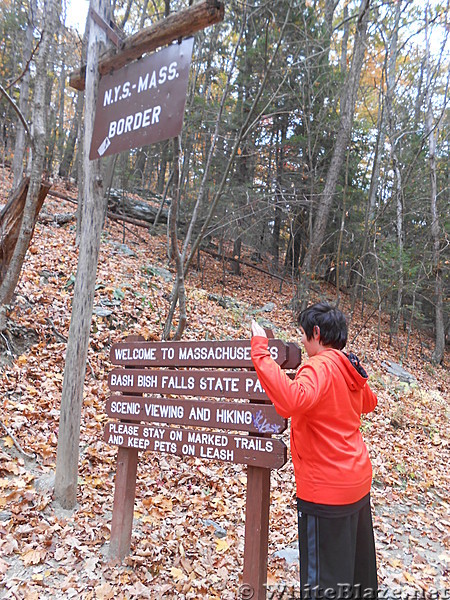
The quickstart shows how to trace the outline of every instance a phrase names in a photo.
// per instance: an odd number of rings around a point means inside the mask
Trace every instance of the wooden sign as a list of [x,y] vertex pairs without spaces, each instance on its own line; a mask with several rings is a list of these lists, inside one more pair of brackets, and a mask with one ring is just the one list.
[[115,369],[109,373],[108,380],[109,387],[111,391],[130,393],[158,393],[174,395],[205,396],[246,399],[269,400],[262,387],[256,374],[251,372],[188,370],[179,371],[175,370],[129,369]]
[[[106,409],[108,416],[118,420],[107,423],[104,432],[105,442],[118,446],[117,470],[111,531],[110,553],[113,558],[122,558],[130,551],[138,456],[140,450],[247,465],[247,490],[245,528],[243,585],[255,600],[265,600],[266,593],[270,494],[270,470],[283,467],[287,459],[287,448],[283,442],[270,436],[284,432],[287,421],[277,414],[260,383],[255,372],[235,369],[252,368],[250,342],[246,340],[174,342],[147,342],[131,339],[111,347],[111,362],[120,366],[109,373],[108,382],[110,390],[117,393],[108,398]],[[301,352],[296,344],[270,338],[269,349],[272,357],[283,369],[294,369],[301,363]],[[211,397],[205,400],[194,396]],[[226,401],[212,398],[235,399]],[[166,397],[154,397],[161,393]]]
[[193,38],[189,38],[178,44],[174,44],[125,66],[120,69],[102,77],[99,84],[94,126],[89,156],[91,160],[174,137],[180,133],[182,127],[193,44]]
[[284,443],[278,440],[269,438],[228,434],[220,432],[145,425],[141,425],[133,423],[113,422],[106,425],[104,433],[104,438],[107,443],[139,450],[159,452],[184,456],[192,456],[240,464],[244,464],[266,468],[280,468],[286,463],[287,449]]
[[140,421],[225,429],[262,434],[280,434],[286,429],[287,421],[277,413],[273,405],[230,402],[223,402],[212,400],[198,400],[127,396],[117,395],[109,398],[106,404],[106,412],[109,417],[130,421]]
[[[249,340],[235,340],[234,341],[162,342],[127,342],[115,344],[111,347],[110,356],[111,361],[114,365],[156,367],[160,366],[171,367],[190,367],[253,368],[251,357],[251,345]],[[289,368],[296,368],[301,362],[300,349],[295,345],[288,344],[278,339],[269,339],[269,350],[273,359],[283,368],[289,362]]]

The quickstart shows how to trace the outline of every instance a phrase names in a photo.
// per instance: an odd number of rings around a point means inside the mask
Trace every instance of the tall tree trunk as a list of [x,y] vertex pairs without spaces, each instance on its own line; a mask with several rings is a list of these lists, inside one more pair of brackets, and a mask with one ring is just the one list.
[[[83,114],[85,111],[86,94],[82,93],[78,98],[81,104],[79,107],[77,103],[77,111],[79,110],[80,118],[78,121],[77,138],[78,140],[74,164],[72,169],[72,173],[76,173],[76,178],[78,186],[77,208],[76,215],[77,219],[76,234],[76,243],[78,247],[80,242],[84,200],[83,184],[84,178],[84,148],[85,132]],[[92,20],[88,10],[82,44],[82,63],[86,64],[86,58]]]
[[347,69],[347,64],[348,46],[349,34],[350,28],[348,18],[348,1],[350,0],[345,0],[343,11],[343,16],[344,28],[342,38],[341,46],[340,65],[341,73],[346,75]]
[[279,269],[279,255],[280,237],[282,216],[283,188],[283,177],[285,156],[284,155],[284,146],[286,138],[288,122],[287,115],[284,113],[279,124],[279,129],[277,133],[277,142],[275,162],[276,162],[276,179],[275,202],[275,210],[273,231],[272,240],[272,269],[276,274]]
[[133,1],[134,0],[128,0],[127,3],[124,15],[121,21],[119,27],[123,30],[129,18]]
[[[180,176],[181,170],[180,164],[181,160],[181,137],[179,136],[173,139],[174,160],[173,179],[173,186],[174,192],[170,215],[169,229],[171,246],[171,254],[175,261],[177,274],[176,285],[180,313],[178,323],[177,330],[173,338],[175,340],[180,340],[187,322],[185,289],[183,259],[178,246],[177,224],[178,210],[181,193],[181,180]],[[163,340],[170,340],[170,334],[172,319],[166,319],[163,335]]]
[[33,232],[36,218],[44,164],[47,133],[47,124],[46,119],[47,113],[46,96],[47,70],[48,58],[54,33],[58,27],[58,0],[50,0],[45,4],[44,24],[39,52],[36,64],[36,71],[33,106],[33,118],[32,131],[33,147],[30,159],[31,161],[30,180],[19,236],[8,269],[0,286],[0,331],[5,326],[5,309],[12,299],[21,271],[25,257]]
[[50,49],[50,52],[47,61],[47,69],[48,73],[46,91],[47,121],[47,147],[44,168],[51,177],[54,151],[56,139],[56,128],[57,112],[56,107],[53,109],[52,96],[53,89],[56,79],[54,72],[54,68],[56,57],[60,25],[59,21],[57,30],[55,30]]
[[[433,246],[432,260],[434,277],[435,307],[435,347],[432,354],[432,363],[439,364],[444,360],[445,344],[444,301],[441,256],[441,231],[437,201],[437,180],[436,157],[436,146],[439,133],[439,123],[435,127],[434,122],[432,102],[432,68],[430,58],[430,36],[428,32],[428,6],[426,8],[426,49],[427,91],[425,125],[426,134],[428,138],[429,152],[430,185],[431,234]],[[447,90],[448,88],[449,75],[447,81]]]
[[72,121],[70,130],[64,149],[63,155],[59,169],[59,177],[68,177],[71,171],[72,165],[74,159],[75,147],[77,140],[79,127],[82,119],[84,100],[84,93],[77,91],[75,99],[75,113]]
[[59,172],[61,163],[63,158],[63,152],[65,145],[66,138],[65,133],[65,124],[64,120],[65,112],[65,83],[66,77],[65,66],[66,65],[62,64],[61,69],[59,85],[59,112],[58,117],[57,140],[57,159],[58,169],[53,172]]
[[[384,115],[384,103],[382,99],[383,95],[380,89],[377,122],[377,132],[371,178],[365,214],[364,229],[362,244],[362,250],[352,266],[352,272],[351,276],[353,281],[352,298],[352,307],[351,312],[354,312],[356,302],[358,298],[361,284],[368,265],[368,250],[370,242],[370,236],[375,224],[375,215],[376,203],[379,187],[379,180],[383,151],[385,140],[384,124],[385,120]],[[361,303],[361,309],[363,310],[364,303]]]
[[302,265],[302,277],[299,288],[303,308],[307,305],[309,297],[310,279],[314,265],[318,264],[320,250],[324,242],[329,216],[334,199],[337,185],[343,162],[347,153],[347,147],[351,133],[355,105],[362,66],[365,54],[365,48],[367,37],[367,29],[370,13],[370,0],[361,0],[356,30],[352,62],[341,101],[340,123],[330,165],[314,222],[312,238]]
[[149,0],[144,0],[143,3],[141,11],[141,16],[139,25],[139,29],[143,29],[145,24],[145,22],[147,15],[147,9]]
[[[24,128],[19,120],[18,122],[12,169],[13,173],[13,191],[17,188],[22,178],[24,169],[24,163],[26,143],[26,137]],[[28,15],[28,21],[25,36],[25,41],[23,61],[26,65],[31,58],[33,43],[33,35],[34,25],[33,21],[36,17],[37,5],[37,0],[31,0]],[[21,81],[19,103],[19,109],[25,119],[29,112],[29,97],[30,69],[28,65],[25,73]]]
[[[86,105],[83,148],[84,178],[82,185],[84,198],[78,268],[75,282],[71,321],[67,346],[60,414],[55,481],[55,499],[63,508],[72,509],[76,504],[81,413],[89,338],[93,308],[96,274],[101,236],[106,209],[106,195],[104,191],[102,160],[89,161],[89,148],[92,136],[99,76],[97,67],[99,54],[104,49],[105,37],[103,30],[91,22],[89,37],[86,72]],[[110,0],[91,0],[91,7],[108,23]]]
[[396,299],[395,306],[391,321],[391,335],[397,335],[403,303],[404,283],[404,269],[403,265],[404,255],[404,228],[403,224],[404,216],[402,174],[400,162],[400,146],[396,137],[395,115],[394,114],[393,104],[395,88],[396,72],[396,66],[398,50],[398,32],[401,13],[403,9],[401,0],[396,4],[395,13],[395,21],[392,29],[392,33],[387,64],[386,89],[386,102],[388,125],[390,140],[390,148],[391,160],[394,172],[395,189],[394,194],[396,202],[396,222],[398,259],[397,266]]

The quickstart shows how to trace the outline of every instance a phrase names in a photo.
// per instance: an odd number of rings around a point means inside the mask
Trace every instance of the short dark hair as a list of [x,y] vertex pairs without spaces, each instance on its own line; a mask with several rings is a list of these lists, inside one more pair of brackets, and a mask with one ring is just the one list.
[[298,323],[303,329],[308,340],[312,339],[314,332],[314,327],[318,326],[320,330],[320,340],[322,344],[340,350],[346,346],[348,332],[346,319],[343,313],[337,308],[325,303],[316,303],[298,314]]

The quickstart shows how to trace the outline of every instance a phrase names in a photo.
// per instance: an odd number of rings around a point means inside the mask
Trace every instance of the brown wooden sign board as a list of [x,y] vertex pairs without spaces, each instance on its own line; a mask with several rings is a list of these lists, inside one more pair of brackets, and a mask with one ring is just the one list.
[[227,371],[182,370],[117,369],[109,372],[108,381],[110,390],[115,392],[136,393],[142,394],[147,393],[151,394],[158,393],[174,395],[203,396],[226,398],[251,399],[258,400],[269,400],[262,387],[256,374],[251,372]]
[[137,148],[177,136],[180,132],[182,127],[193,44],[193,38],[189,38],[124,66],[119,70],[102,77],[99,84],[95,118],[89,157],[92,160],[133,148]]
[[191,456],[240,464],[244,464],[266,468],[280,468],[287,462],[287,449],[284,443],[276,439],[225,433],[221,432],[187,429],[175,427],[164,427],[156,425],[141,425],[134,423],[112,422],[105,425],[104,438],[107,443],[120,446],[139,450],[159,452],[183,456]]
[[[250,340],[235,340],[234,341],[162,342],[134,342],[114,344],[111,348],[110,359],[113,364],[126,366],[167,367],[191,367],[252,368]],[[269,344],[269,350],[273,359],[281,366],[286,369],[285,364],[289,362],[289,368],[296,368],[301,362],[300,348],[294,344],[288,344],[278,339],[270,339]]]
[[214,400],[198,400],[127,396],[116,395],[109,398],[106,404],[106,414],[110,417],[135,422],[146,422],[163,423],[171,425],[184,425],[241,431],[262,434],[280,434],[287,428],[287,420],[280,416],[272,405],[229,402],[222,402]]
[[[280,433],[286,429],[286,420],[278,415],[262,387],[255,372],[234,370],[213,370],[217,368],[227,369],[252,368],[249,340],[173,342],[146,342],[132,339],[111,347],[111,362],[124,368],[115,368],[108,376],[110,391],[119,392],[107,400],[107,415],[120,420],[106,424],[104,435],[105,442],[119,446],[111,534],[111,557],[122,558],[130,551],[138,455],[139,451],[153,451],[247,465],[247,481],[243,585],[247,587],[254,600],[265,600],[266,593],[270,494],[270,469],[283,467],[287,459],[287,448],[283,442],[270,436],[274,433]],[[283,369],[295,369],[301,362],[301,352],[296,344],[270,338],[269,347],[272,356]],[[211,398],[239,399],[240,402],[215,400]],[[199,399],[194,396],[208,396],[212,399]],[[152,394],[163,394],[167,397],[156,397]],[[241,435],[242,430],[251,435]],[[185,428],[186,424],[196,429]]]

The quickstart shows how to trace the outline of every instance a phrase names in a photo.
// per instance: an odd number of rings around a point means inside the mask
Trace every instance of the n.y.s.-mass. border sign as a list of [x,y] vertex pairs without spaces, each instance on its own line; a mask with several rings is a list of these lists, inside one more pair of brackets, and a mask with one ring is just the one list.
[[121,69],[101,78],[99,85],[94,126],[89,157],[91,160],[174,137],[180,133],[182,127],[193,44],[193,38],[189,38],[131,63]]

